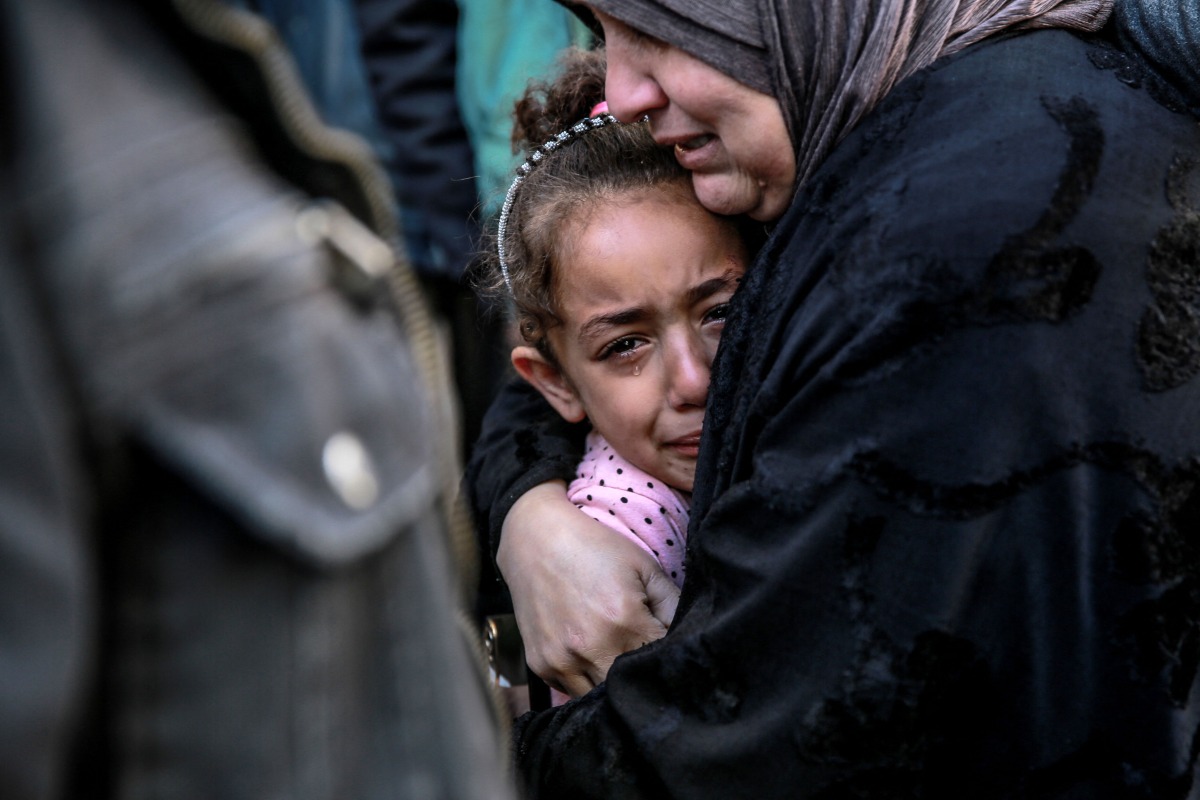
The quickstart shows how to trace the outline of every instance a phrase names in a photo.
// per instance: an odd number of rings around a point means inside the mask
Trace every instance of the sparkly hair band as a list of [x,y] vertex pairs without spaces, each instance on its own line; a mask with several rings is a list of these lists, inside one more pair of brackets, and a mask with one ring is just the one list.
[[619,124],[618,120],[604,108],[604,112],[597,112],[599,105],[593,111],[594,115],[584,119],[553,137],[543,144],[533,149],[527,160],[516,169],[516,176],[507,192],[500,214],[497,232],[499,262],[504,281],[511,296],[513,288],[505,255],[505,238],[509,214],[518,188],[523,181],[546,156],[588,131],[600,128],[610,124]]

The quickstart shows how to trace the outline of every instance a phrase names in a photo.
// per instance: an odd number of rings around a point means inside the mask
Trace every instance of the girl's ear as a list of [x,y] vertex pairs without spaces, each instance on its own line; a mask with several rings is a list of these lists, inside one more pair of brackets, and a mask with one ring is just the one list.
[[570,385],[560,369],[549,361],[542,353],[532,346],[519,346],[512,349],[511,358],[513,366],[522,377],[536,388],[565,420],[573,423],[581,421],[587,416],[582,403],[576,391]]

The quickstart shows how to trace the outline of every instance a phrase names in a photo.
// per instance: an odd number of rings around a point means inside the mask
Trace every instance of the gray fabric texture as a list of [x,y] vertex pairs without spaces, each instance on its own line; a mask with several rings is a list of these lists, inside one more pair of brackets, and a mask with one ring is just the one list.
[[624,0],[599,0],[588,5],[637,29],[676,46],[744,84],[764,93],[772,94],[771,69],[759,19],[759,0],[697,0],[693,3],[682,0],[667,0],[663,2],[628,2]]

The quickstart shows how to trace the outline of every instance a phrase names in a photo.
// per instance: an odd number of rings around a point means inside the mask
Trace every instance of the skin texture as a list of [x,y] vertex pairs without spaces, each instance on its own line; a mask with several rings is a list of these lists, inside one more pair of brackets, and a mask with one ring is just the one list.
[[557,312],[563,323],[549,330],[548,338],[561,370],[531,345],[514,349],[512,359],[518,373],[534,384],[564,418],[573,423],[586,418],[627,461],[681,491],[692,491],[711,365],[724,325],[726,307],[745,268],[746,252],[734,225],[711,214],[675,188],[656,190],[600,206],[564,238],[565,245],[556,282]]
[[674,148],[681,165],[692,171],[695,193],[705,207],[720,214],[745,214],[761,222],[777,219],[786,209],[792,196],[797,171],[793,150],[781,109],[775,98],[747,87],[679,49],[640,32],[604,14],[595,13],[605,32],[607,59],[606,97],[611,111],[624,122],[649,116],[651,130],[657,142]]
[[[675,598],[664,602],[662,581],[669,581],[646,554],[621,537],[596,535],[600,525],[576,509],[566,498],[564,484],[551,482],[524,496],[509,512],[502,529],[496,561],[510,589],[529,664],[544,680],[573,694],[602,681],[616,656],[662,635],[674,614]],[[649,116],[652,133],[660,144],[673,147],[681,164],[692,171],[696,197],[711,211],[771,221],[782,215],[791,200],[796,176],[795,158],[780,107],[773,98],[746,87],[687,54],[603,14],[596,14],[605,31],[607,56],[606,99],[613,114],[624,121]]]

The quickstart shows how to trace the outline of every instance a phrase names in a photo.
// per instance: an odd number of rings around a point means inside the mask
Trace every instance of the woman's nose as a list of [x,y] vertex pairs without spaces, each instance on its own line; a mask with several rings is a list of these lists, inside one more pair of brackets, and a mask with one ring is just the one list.
[[668,104],[668,99],[656,80],[643,62],[644,58],[635,44],[631,44],[624,32],[619,31],[608,35],[606,44],[607,64],[605,92],[610,111],[622,122],[633,122]]

